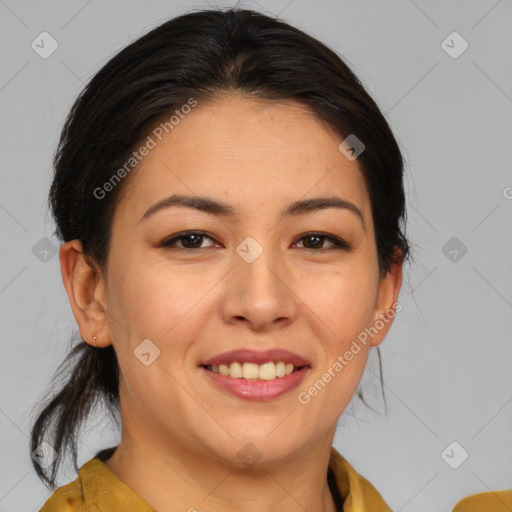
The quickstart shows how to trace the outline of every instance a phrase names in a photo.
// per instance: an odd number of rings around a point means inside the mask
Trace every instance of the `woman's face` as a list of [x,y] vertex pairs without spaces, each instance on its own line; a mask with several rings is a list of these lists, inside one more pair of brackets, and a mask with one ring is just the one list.
[[[114,216],[106,282],[106,324],[119,361],[121,373],[120,391],[124,433],[143,438],[158,450],[173,446],[205,457],[241,464],[249,460],[274,461],[332,438],[338,418],[356,390],[371,346],[381,342],[391,321],[372,338],[353,344],[395,301],[400,283],[394,274],[380,280],[369,198],[357,160],[351,161],[337,148],[343,139],[299,103],[264,102],[228,95],[207,104],[200,103],[162,138],[139,165],[127,182]],[[208,198],[200,209],[177,202],[144,215],[157,203],[176,194],[191,199]],[[351,207],[294,207],[289,212],[290,205],[327,197],[350,203]],[[195,235],[183,236],[167,246],[163,243],[186,231],[201,231]],[[289,375],[272,378],[288,369],[293,362],[298,370]],[[237,378],[237,370],[259,380]],[[233,378],[219,365],[223,361],[231,369]],[[257,366],[256,362],[281,364]],[[341,247],[327,237],[340,240]],[[321,231],[320,237],[306,234]]]

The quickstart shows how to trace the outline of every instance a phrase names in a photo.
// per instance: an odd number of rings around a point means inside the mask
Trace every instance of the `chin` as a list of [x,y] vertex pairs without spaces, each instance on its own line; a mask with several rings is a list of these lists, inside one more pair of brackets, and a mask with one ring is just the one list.
[[[241,436],[232,431],[234,437],[222,444],[222,448],[225,448],[220,455],[224,460],[227,453],[229,454],[227,462],[239,467],[246,467],[260,464],[273,463],[287,458],[304,445],[305,439],[301,437],[294,438],[289,429],[283,428],[282,432],[278,432],[279,428],[275,429],[278,422],[268,429],[252,429],[252,431],[245,431]],[[219,453],[220,444],[216,444],[211,448]],[[274,433],[269,433],[274,429]]]

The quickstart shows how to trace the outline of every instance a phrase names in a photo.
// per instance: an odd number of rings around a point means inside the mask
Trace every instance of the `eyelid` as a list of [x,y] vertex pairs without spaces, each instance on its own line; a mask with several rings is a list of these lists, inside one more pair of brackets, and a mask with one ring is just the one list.
[[175,246],[175,244],[185,237],[192,235],[197,235],[204,238],[208,238],[216,244],[220,243],[211,235],[206,232],[198,230],[185,230],[187,231],[180,232],[170,236],[158,244],[159,247],[175,249],[183,251],[193,252],[197,252],[207,248],[207,247],[192,249],[181,247]]
[[[352,251],[352,245],[344,239],[331,234],[319,231],[311,231],[300,234],[293,243],[294,245],[306,238],[313,236],[317,236],[330,242],[334,246],[330,247],[317,249],[304,247],[302,249],[312,252],[324,252],[332,250],[339,250]],[[190,235],[197,235],[203,238],[208,238],[213,242],[218,245],[219,243],[213,236],[206,232],[198,230],[186,230],[170,236],[158,244],[159,247],[171,249],[176,249],[181,251],[196,252],[213,247],[188,248],[176,246],[176,243]]]
[[316,252],[323,252],[334,249],[351,250],[352,248],[351,244],[345,240],[333,235],[324,232],[318,231],[313,231],[311,232],[307,232],[302,234],[297,237],[296,241],[300,241],[303,239],[313,236],[317,236],[325,239],[332,243],[334,247],[319,249],[303,248],[309,251]]

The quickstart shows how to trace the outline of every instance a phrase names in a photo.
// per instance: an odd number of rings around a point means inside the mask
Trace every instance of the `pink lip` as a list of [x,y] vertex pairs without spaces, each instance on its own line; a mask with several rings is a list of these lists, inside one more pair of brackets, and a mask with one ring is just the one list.
[[240,349],[227,352],[216,356],[201,363],[199,366],[214,365],[224,364],[228,365],[232,362],[263,364],[270,362],[283,362],[286,364],[290,363],[297,367],[310,366],[310,362],[298,355],[284,349],[271,349],[264,351],[258,351],[247,349]]
[[[284,395],[299,386],[302,381],[311,370],[311,367],[304,367],[284,377],[278,378],[268,381],[261,380],[237,379],[219,374],[205,368],[201,368],[201,371],[219,387],[240,398],[251,400],[272,400]],[[247,362],[246,358],[243,362]]]

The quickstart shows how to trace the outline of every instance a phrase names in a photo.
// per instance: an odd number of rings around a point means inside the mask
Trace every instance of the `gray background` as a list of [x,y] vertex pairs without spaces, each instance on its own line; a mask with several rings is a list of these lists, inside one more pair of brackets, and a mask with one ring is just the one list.
[[[382,347],[388,413],[381,415],[353,402],[339,423],[334,445],[381,493],[393,510],[406,512],[449,511],[463,495],[512,487],[512,259],[512,115],[512,1],[349,1],[263,0],[242,5],[278,15],[328,44],[347,60],[386,114],[407,159],[408,233],[414,245],[415,263],[407,266],[400,301],[404,305]],[[2,337],[0,426],[2,449],[0,476],[0,512],[37,510],[50,494],[31,470],[28,436],[34,406],[69,347],[69,335],[76,326],[61,282],[58,255],[44,252],[45,236],[58,246],[46,205],[51,176],[51,159],[67,111],[85,82],[119,49],[168,18],[208,3],[176,1],[26,1],[0,0],[0,142],[2,151],[0,209],[2,235],[0,301]],[[78,464],[82,464],[101,448],[118,442],[118,437],[100,418],[85,433]],[[60,46],[51,56],[43,60],[30,46],[42,31],[48,31]],[[455,30],[470,44],[458,58],[451,58],[440,44]],[[380,410],[382,405],[369,364],[363,386]],[[470,457],[455,470],[440,455],[453,440],[460,444],[449,454],[452,465],[466,449]],[[61,485],[77,477],[70,469],[60,478]],[[461,50],[460,41],[448,39],[452,52]],[[235,2],[212,3],[224,7]]]

